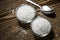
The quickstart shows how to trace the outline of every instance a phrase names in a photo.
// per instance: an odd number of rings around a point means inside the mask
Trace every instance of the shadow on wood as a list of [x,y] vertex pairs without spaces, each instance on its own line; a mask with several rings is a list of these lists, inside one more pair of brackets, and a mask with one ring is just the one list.
[[52,31],[51,30],[50,34],[44,37],[39,37],[33,34],[35,39],[36,40],[53,40],[54,36],[54,32]]
[[43,14],[46,15],[48,17],[52,18],[56,18],[56,16],[55,11],[54,13],[48,14]]
[[27,30],[30,29],[30,25],[29,24],[31,23],[23,23],[19,21],[18,22],[19,24],[22,28]]

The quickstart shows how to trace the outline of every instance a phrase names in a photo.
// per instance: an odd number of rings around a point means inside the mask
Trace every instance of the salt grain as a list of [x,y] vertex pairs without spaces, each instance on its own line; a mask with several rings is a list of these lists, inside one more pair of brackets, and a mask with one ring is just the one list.
[[56,36],[57,37],[58,37],[57,33]]
[[22,31],[21,29],[21,33],[27,34],[27,31],[23,29]]
[[20,37],[18,35],[15,37]]

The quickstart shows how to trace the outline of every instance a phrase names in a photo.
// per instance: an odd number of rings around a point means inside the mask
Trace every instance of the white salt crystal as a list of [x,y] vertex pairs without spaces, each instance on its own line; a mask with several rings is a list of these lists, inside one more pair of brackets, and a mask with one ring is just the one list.
[[24,22],[27,23],[31,22],[31,21],[35,16],[36,12],[35,14],[35,10],[32,6],[25,4],[26,5],[19,6],[19,7],[16,11],[16,15],[19,20]]
[[38,16],[31,24],[32,31],[36,34],[41,36],[39,37],[43,37],[48,35],[51,29],[51,25],[49,21],[44,18]]

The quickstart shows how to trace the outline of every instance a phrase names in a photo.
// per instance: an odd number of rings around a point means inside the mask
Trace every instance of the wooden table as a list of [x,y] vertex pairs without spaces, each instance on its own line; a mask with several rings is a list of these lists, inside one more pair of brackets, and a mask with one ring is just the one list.
[[[47,19],[51,22],[52,26],[52,30],[50,34],[48,36],[41,38],[36,37],[38,36],[33,35],[33,33],[30,28],[30,27],[26,25],[20,24],[13,11],[13,9],[14,9],[18,6],[22,4],[28,4],[34,7],[35,9],[36,7],[36,11],[38,8],[37,7],[29,3],[24,0],[0,0],[0,40],[60,40],[60,0],[48,0],[48,2],[44,2],[47,0],[31,0],[33,1],[40,5],[47,5],[45,4],[52,6],[52,5],[56,5],[57,6],[53,6],[55,13],[50,15],[45,15],[40,12],[41,11],[37,11],[37,16],[38,15]],[[27,27],[26,28],[26,26],[27,26]]]

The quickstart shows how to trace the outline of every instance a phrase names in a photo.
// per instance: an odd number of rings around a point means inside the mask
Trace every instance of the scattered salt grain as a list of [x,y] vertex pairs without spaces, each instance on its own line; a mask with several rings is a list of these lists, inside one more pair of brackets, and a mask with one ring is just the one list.
[[27,34],[27,31],[23,29],[22,31],[21,29],[21,33]]

